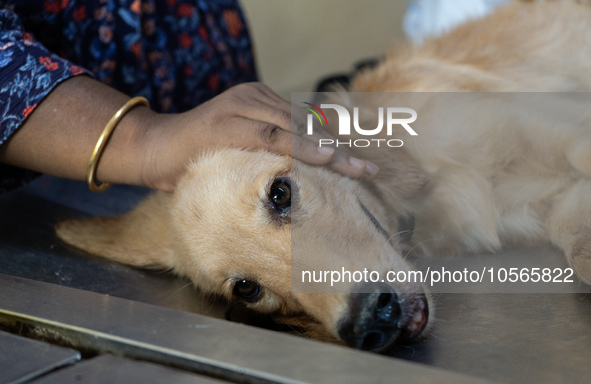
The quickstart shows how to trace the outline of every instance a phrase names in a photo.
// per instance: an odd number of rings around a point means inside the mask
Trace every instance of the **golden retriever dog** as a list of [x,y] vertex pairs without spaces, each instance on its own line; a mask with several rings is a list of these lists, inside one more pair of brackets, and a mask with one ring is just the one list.
[[[416,230],[411,243],[433,256],[450,252],[496,251],[505,245],[548,240],[564,251],[570,265],[584,282],[591,284],[591,129],[583,116],[580,123],[558,127],[547,123],[552,111],[542,109],[539,116],[513,109],[503,117],[474,114],[471,124],[438,125],[427,111],[438,108],[426,102],[415,127],[418,134],[398,149],[385,151],[361,151],[361,155],[376,163],[382,169],[374,181],[351,180],[326,169],[262,151],[222,150],[194,160],[174,193],[155,192],[131,212],[120,217],[61,222],[56,231],[62,240],[93,254],[133,266],[164,268],[191,279],[200,290],[243,302],[248,308],[271,316],[276,322],[301,327],[313,338],[344,343],[355,348],[380,352],[398,343],[416,340],[428,327],[434,312],[432,300],[420,283],[384,283],[361,287],[351,284],[348,292],[324,293],[295,292],[291,287],[292,261],[297,260],[299,270],[328,270],[335,259],[347,270],[412,271],[398,240],[398,218],[414,217]],[[469,22],[440,37],[426,41],[424,45],[398,48],[376,68],[358,74],[350,90],[358,92],[562,92],[591,90],[591,8],[574,2],[514,2],[477,21]],[[555,96],[567,105],[572,98]]]

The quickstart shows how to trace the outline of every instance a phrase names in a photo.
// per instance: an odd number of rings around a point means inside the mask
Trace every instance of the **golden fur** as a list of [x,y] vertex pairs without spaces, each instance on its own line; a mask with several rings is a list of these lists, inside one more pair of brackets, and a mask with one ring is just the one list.
[[[341,339],[337,329],[350,304],[348,294],[293,293],[291,289],[291,241],[298,242],[298,260],[304,260],[308,269],[325,269],[324,259],[337,256],[350,269],[369,267],[381,271],[410,269],[396,244],[391,247],[361,211],[360,200],[390,234],[396,232],[396,218],[411,213],[416,219],[415,243],[428,253],[497,250],[505,244],[549,240],[563,249],[570,264],[584,281],[591,284],[591,128],[569,127],[558,130],[548,124],[543,111],[536,117],[515,109],[500,121],[498,116],[475,116],[468,129],[463,125],[445,126],[444,140],[428,131],[439,128],[437,124],[422,123],[420,134],[395,151],[362,151],[362,155],[379,165],[381,172],[373,183],[362,183],[275,154],[227,149],[202,157],[192,164],[174,194],[156,192],[129,214],[118,218],[98,218],[87,221],[67,221],[57,225],[57,234],[65,241],[91,253],[132,265],[170,268],[180,275],[188,276],[200,289],[232,299],[232,285],[241,278],[258,282],[265,292],[261,301],[247,305],[257,311],[272,314],[277,321],[304,327],[311,336],[332,341]],[[361,74],[355,79],[352,90],[361,92],[552,91],[591,91],[591,9],[573,2],[513,3],[478,21],[468,23],[439,38],[428,40],[422,47],[400,47],[376,68]],[[298,192],[294,216],[305,230],[289,231],[296,223],[279,225],[270,221],[265,203],[270,185],[278,177],[290,177]],[[401,294],[422,289],[416,283],[394,287]],[[413,317],[416,307],[400,315]],[[433,114],[446,115],[433,106]]]

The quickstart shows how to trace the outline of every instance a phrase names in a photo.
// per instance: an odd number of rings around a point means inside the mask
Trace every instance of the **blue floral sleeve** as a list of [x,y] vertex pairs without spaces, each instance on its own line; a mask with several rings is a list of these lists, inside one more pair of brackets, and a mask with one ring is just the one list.
[[49,52],[29,34],[24,31],[19,18],[13,12],[0,9],[0,146],[18,128],[39,103],[58,83],[73,76],[86,73],[85,70]]
[[[24,31],[20,19],[13,12],[6,10],[0,10],[0,145],[4,143],[17,129],[45,96],[59,83],[67,78],[88,72],[49,52],[30,35]],[[0,164],[0,193],[11,190],[27,183],[38,175],[35,172]]]
[[[61,81],[78,74],[90,74],[96,79],[130,96],[143,96],[149,99],[152,110],[167,113],[177,113],[189,110],[237,84],[257,80],[256,67],[246,21],[237,0],[16,0],[0,0],[0,146],[15,131],[42,100]],[[12,167],[8,173],[0,163],[0,191],[8,189],[7,183],[14,187],[22,183]]]

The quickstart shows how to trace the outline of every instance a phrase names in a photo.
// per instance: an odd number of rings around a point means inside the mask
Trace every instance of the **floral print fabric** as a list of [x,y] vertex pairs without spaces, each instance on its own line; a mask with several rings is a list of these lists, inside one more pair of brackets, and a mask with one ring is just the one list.
[[0,52],[0,145],[4,142],[58,83],[72,76],[87,74],[131,96],[143,96],[150,100],[152,109],[161,112],[180,112],[190,109],[238,83],[257,80],[251,43],[243,16],[235,0],[30,0],[24,1],[0,0]]

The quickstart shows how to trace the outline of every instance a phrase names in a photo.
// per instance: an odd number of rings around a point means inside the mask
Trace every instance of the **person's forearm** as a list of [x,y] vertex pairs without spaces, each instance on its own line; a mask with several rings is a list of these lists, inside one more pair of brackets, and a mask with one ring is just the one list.
[[[58,85],[36,108],[27,119],[0,149],[0,162],[62,177],[81,180],[85,180],[88,163],[95,144],[108,121],[129,97],[87,76],[79,76],[69,79]],[[106,182],[145,185],[142,168],[144,157],[145,132],[156,113],[142,106],[136,106],[123,117],[113,132],[105,148],[98,164],[96,178],[102,182]]]
[[[98,163],[96,178],[99,182],[131,184],[169,191],[173,191],[191,161],[205,154],[225,148],[269,150],[284,155],[290,155],[294,147],[294,157],[315,165],[331,164],[334,169],[345,175],[356,177],[376,175],[378,169],[374,164],[333,151],[320,151],[316,144],[291,132],[291,105],[262,84],[254,83],[238,85],[191,110],[177,114],[158,114],[143,106],[137,106],[127,113],[115,128]],[[59,85],[41,102],[24,123],[0,148],[0,162],[72,179],[84,180],[91,154],[104,128],[113,115],[128,101],[129,97],[88,77],[79,76],[65,81]]]

